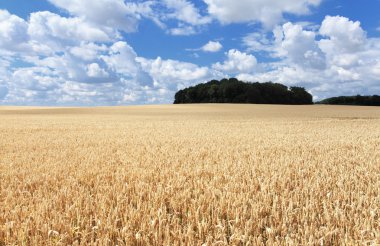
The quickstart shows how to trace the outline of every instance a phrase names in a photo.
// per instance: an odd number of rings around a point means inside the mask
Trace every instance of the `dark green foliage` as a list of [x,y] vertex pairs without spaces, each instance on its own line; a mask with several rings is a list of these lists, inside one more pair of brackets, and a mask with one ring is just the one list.
[[364,96],[358,95],[356,96],[346,96],[334,97],[323,100],[317,103],[320,104],[343,105],[348,105],[369,106],[380,106],[380,96],[376,95],[372,96]]
[[178,91],[175,96],[174,104],[199,103],[243,103],[266,104],[290,104],[294,105],[299,104],[313,104],[312,97],[304,88],[298,87],[292,87],[288,88],[287,86],[281,84],[269,82],[263,83],[248,83],[240,81],[234,78],[229,79],[215,80]]

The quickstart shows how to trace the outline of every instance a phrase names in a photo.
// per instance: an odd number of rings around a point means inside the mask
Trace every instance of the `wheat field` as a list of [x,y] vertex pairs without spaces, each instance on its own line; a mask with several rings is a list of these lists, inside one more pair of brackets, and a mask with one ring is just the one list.
[[374,107],[321,106],[219,105],[164,105],[160,106],[109,107],[89,108],[0,107],[0,245],[373,245],[380,244],[380,109]]

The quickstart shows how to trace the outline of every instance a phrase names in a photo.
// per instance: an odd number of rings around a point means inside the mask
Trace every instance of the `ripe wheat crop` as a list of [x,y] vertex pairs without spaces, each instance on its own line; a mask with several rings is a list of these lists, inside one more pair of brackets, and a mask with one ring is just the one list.
[[371,107],[296,106],[240,105],[173,105],[169,106],[153,106],[102,108],[26,108],[0,107],[0,245],[337,245],[380,244],[380,108]]

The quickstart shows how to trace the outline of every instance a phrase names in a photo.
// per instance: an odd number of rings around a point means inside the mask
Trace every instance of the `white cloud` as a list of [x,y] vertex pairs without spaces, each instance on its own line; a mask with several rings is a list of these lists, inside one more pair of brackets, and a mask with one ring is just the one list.
[[48,0],[54,5],[67,11],[72,15],[83,18],[87,22],[95,24],[98,26],[109,27],[109,28],[121,30],[127,32],[133,32],[137,30],[139,15],[134,11],[142,9],[137,7],[132,8],[131,5],[127,5],[123,0],[83,0],[79,1],[75,0]]
[[197,32],[194,28],[193,26],[185,25],[180,24],[178,27],[172,28],[168,30],[168,34],[169,33],[175,36],[187,36],[196,34]]
[[242,52],[239,51],[235,49],[231,49],[233,50],[229,50],[226,54],[227,56],[227,60],[222,63],[217,63],[212,66],[215,70],[217,70],[225,72],[234,74],[237,73],[249,73],[253,72],[257,64],[257,60],[256,60],[255,56]]
[[[301,67],[293,66],[283,66],[274,64],[274,67],[268,71],[256,73],[242,73],[236,76],[240,79],[244,81],[259,82],[266,82],[270,81],[290,85],[299,85],[305,81],[309,81],[311,79],[307,77],[311,75]],[[319,80],[319,76],[312,78],[314,82]]]
[[[47,11],[34,13],[26,20],[0,9],[0,103],[16,104],[107,105],[146,103],[170,103],[176,90],[202,82],[227,76],[236,76],[241,79],[252,81],[271,81],[294,85],[305,86],[318,98],[337,94],[380,93],[380,39],[369,38],[359,24],[341,16],[326,17],[321,26],[310,23],[288,23],[274,28],[273,34],[262,32],[249,34],[243,40],[246,50],[242,51],[232,49],[227,52],[225,61],[218,62],[208,67],[175,60],[158,58],[150,59],[140,57],[118,31],[136,31],[138,21],[143,18],[148,18],[162,28],[167,27],[168,33],[175,35],[189,35],[199,33],[211,20],[206,16],[189,1],[179,0],[128,2],[121,0],[80,1],[68,0],[50,0],[57,6],[67,10],[69,15],[65,17]],[[287,7],[278,1],[272,5],[274,12],[264,18],[255,12],[248,18],[243,10],[236,22],[263,22],[267,26],[277,23],[276,17],[273,22],[265,19],[279,16],[280,20],[283,13],[306,14],[310,6],[318,5],[319,1],[305,1],[294,1]],[[211,14],[225,23],[235,22],[227,19],[238,8],[247,7],[249,3],[257,3],[257,8],[265,12],[264,6],[269,6],[267,2],[256,0],[252,1],[244,0],[233,3],[237,6],[228,7],[231,1],[221,0],[206,0],[211,11],[212,5],[218,10],[226,9],[227,13]],[[211,41],[197,50],[216,52],[223,48],[219,42]],[[259,52],[273,62],[258,63],[254,52]],[[303,2],[302,8],[296,2]]]
[[281,21],[284,13],[302,15],[310,13],[310,8],[314,6],[318,6],[322,0],[280,0],[282,1],[274,0],[241,0],[237,1],[225,0],[203,0],[208,6],[208,10],[209,14],[223,23],[227,24],[231,23],[254,22],[261,22],[266,27],[272,27]]
[[163,29],[167,26],[161,21],[159,16],[154,9],[153,9],[156,4],[157,6],[157,2],[153,1],[135,2],[131,2],[127,1],[129,2],[125,2],[125,4],[130,12],[134,14],[135,15],[137,19],[141,19],[143,17],[151,20],[158,26]]
[[57,80],[54,76],[54,73],[49,69],[45,67],[28,67],[26,68],[20,68],[15,71],[12,76],[13,85],[17,85],[18,89],[19,88],[35,91],[47,91],[52,90],[58,87]]
[[58,39],[58,42],[64,44],[68,42],[83,41],[96,41],[103,42],[110,41],[111,39],[108,34],[103,31],[95,26],[90,24],[86,22],[82,19],[77,17],[73,18],[65,18],[50,12],[47,11],[43,12],[36,12],[31,14],[29,22],[28,33],[32,39],[39,41],[44,41],[54,39]]
[[338,51],[342,53],[349,52],[356,52],[362,49],[366,40],[366,34],[360,25],[360,22],[356,21],[357,22],[350,21],[348,18],[339,16],[327,16],[322,23],[320,30],[320,34],[329,37],[329,39],[324,39],[320,42],[320,46],[323,51],[327,53],[333,53]]
[[276,34],[275,49],[275,56],[284,57],[290,62],[298,65],[304,67],[308,67],[318,69],[325,69],[325,59],[324,55],[318,46],[316,39],[316,33],[309,31],[304,30],[302,26],[293,24],[288,22],[282,26],[281,33]]
[[199,11],[194,4],[186,0],[163,0],[163,3],[166,9],[165,13],[159,17],[164,20],[169,19],[173,19],[178,21],[175,27],[169,27],[167,33],[172,35],[179,36],[186,36],[193,35],[198,33],[200,28],[205,25],[211,23],[211,18],[207,16],[202,16]]
[[248,34],[244,37],[243,38],[243,44],[248,48],[247,50],[251,52],[261,52],[259,51],[272,52],[273,50],[273,44],[269,38],[268,38],[266,33],[260,32],[256,32]]
[[217,41],[209,41],[208,43],[204,45],[201,49],[202,50],[205,52],[216,52],[220,51],[223,47],[221,43]]
[[[253,42],[245,42],[249,50],[261,50],[266,52],[271,56],[281,61],[257,65],[263,68],[256,73],[242,73],[237,76],[242,79],[254,81],[273,81],[291,85],[301,85],[309,89],[315,97],[320,99],[331,96],[358,94],[380,94],[379,74],[380,70],[380,38],[367,38],[365,32],[361,27],[359,22],[355,22],[340,16],[326,16],[319,30],[306,30],[300,25],[287,23],[280,27],[275,28],[272,40],[261,42],[257,45]],[[251,48],[248,44],[253,44]]]
[[[211,23],[211,18],[207,16],[202,16],[194,4],[186,0],[163,0],[162,2],[156,1],[130,2],[126,2],[122,0],[99,0],[95,1],[87,0],[78,1],[74,0],[48,0],[54,5],[65,10],[73,16],[83,19],[87,23],[91,23],[107,33],[111,31],[118,30],[126,32],[133,32],[137,31],[139,22],[143,17],[151,20],[163,29],[168,29],[168,33],[174,35],[192,35],[198,32],[195,27]],[[175,28],[171,22],[169,26],[165,23],[171,20],[175,20]]]
[[88,72],[88,66],[96,61],[87,61],[83,60],[71,55],[69,52],[66,52],[62,55],[53,55],[45,58],[35,57],[31,57],[27,60],[32,63],[37,67],[42,67],[49,68],[53,72],[55,76],[64,80],[71,81],[75,81],[79,83],[103,83],[110,82],[115,79],[111,77],[94,77],[89,74],[92,74]]
[[194,6],[194,4],[186,0],[163,0],[163,1],[168,9],[172,9],[174,11],[167,16],[173,18],[192,25],[202,25],[207,24],[211,22],[211,18],[209,17],[204,17],[200,14],[198,9]]
[[131,92],[129,93],[124,95],[123,97],[123,101],[126,102],[133,102],[137,101],[139,97],[137,93],[133,92]]
[[125,42],[120,41],[113,44],[109,49],[108,55],[101,56],[101,58],[107,65],[111,70],[118,74],[119,77],[127,78],[127,79],[135,81],[138,84],[145,86],[152,86],[153,82],[152,78],[142,69],[141,64],[137,60],[137,55],[131,46],[130,46]]
[[[95,104],[99,105],[125,103],[132,103],[132,98],[137,102],[148,101],[148,94],[154,96],[157,102],[163,88],[152,88],[154,82],[149,74],[143,70],[132,47],[122,40],[110,44],[110,41],[119,39],[116,29],[98,25],[82,16],[68,17],[63,17],[50,12],[40,12],[32,13],[28,21],[4,11],[0,11],[0,27],[5,31],[0,33],[0,51],[3,55],[1,60],[0,79],[0,94],[2,103],[19,104],[63,104],[68,105]],[[27,64],[23,67],[10,67],[13,62],[21,62]],[[165,96],[172,96],[171,91],[166,91]],[[168,102],[171,98],[164,97],[162,101]],[[132,94],[136,97],[127,96]]]
[[88,65],[87,66],[87,74],[89,77],[98,78],[104,78],[109,76],[109,73],[105,71],[106,70],[102,68],[96,63],[92,63]]
[[125,94],[129,93],[134,90],[135,90],[132,83],[129,83],[129,85],[123,84],[122,82],[116,83],[92,84],[79,83],[71,81],[66,81],[62,86],[62,91],[58,99],[60,104],[72,105],[72,104],[99,105],[110,105],[121,104],[125,103],[123,100]]
[[103,53],[109,49],[103,44],[104,45],[98,45],[94,43],[90,42],[91,43],[85,42],[80,42],[82,43],[78,46],[71,47],[69,50],[70,53],[78,58],[80,58],[86,61],[88,61],[95,60],[99,55],[99,54]]
[[137,56],[135,52],[132,47],[125,42],[121,41],[118,41],[111,46],[110,45],[108,54],[101,57],[112,70],[120,74],[126,74],[131,75],[135,74],[138,69],[138,65],[135,60]]
[[377,62],[372,69],[372,71],[375,75],[380,77],[380,60],[378,61]]
[[9,13],[8,11],[0,9],[0,49],[4,49],[8,51],[15,50],[19,50],[24,48],[28,39],[27,31],[28,25],[23,19]]
[[332,73],[336,75],[338,80],[341,81],[356,81],[360,80],[361,76],[358,72],[356,72],[353,70],[346,69],[342,67],[336,66],[332,66],[330,69]]
[[190,63],[182,62],[174,60],[164,60],[159,57],[157,59],[151,60],[142,58],[138,58],[138,60],[141,64],[144,70],[146,71],[154,78],[155,86],[168,89],[174,92],[178,89],[182,89],[183,87],[187,86],[204,81],[213,77],[216,73],[212,73],[209,68],[205,67],[200,67],[194,64]]

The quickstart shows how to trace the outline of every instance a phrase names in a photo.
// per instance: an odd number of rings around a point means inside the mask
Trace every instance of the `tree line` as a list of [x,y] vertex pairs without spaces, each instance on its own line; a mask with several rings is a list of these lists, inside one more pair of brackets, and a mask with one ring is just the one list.
[[240,103],[263,104],[287,104],[292,105],[313,104],[312,95],[303,88],[301,87],[292,87],[288,88],[287,86],[277,83],[270,82],[262,83],[257,82],[253,83],[240,81],[235,78],[229,78],[231,79],[214,80],[184,89],[177,92],[175,96],[174,104],[203,103]]
[[355,96],[344,96],[328,98],[323,100],[319,102],[316,103],[320,104],[341,105],[348,105],[369,106],[380,106],[380,96],[376,95],[370,96],[365,96],[357,95]]

